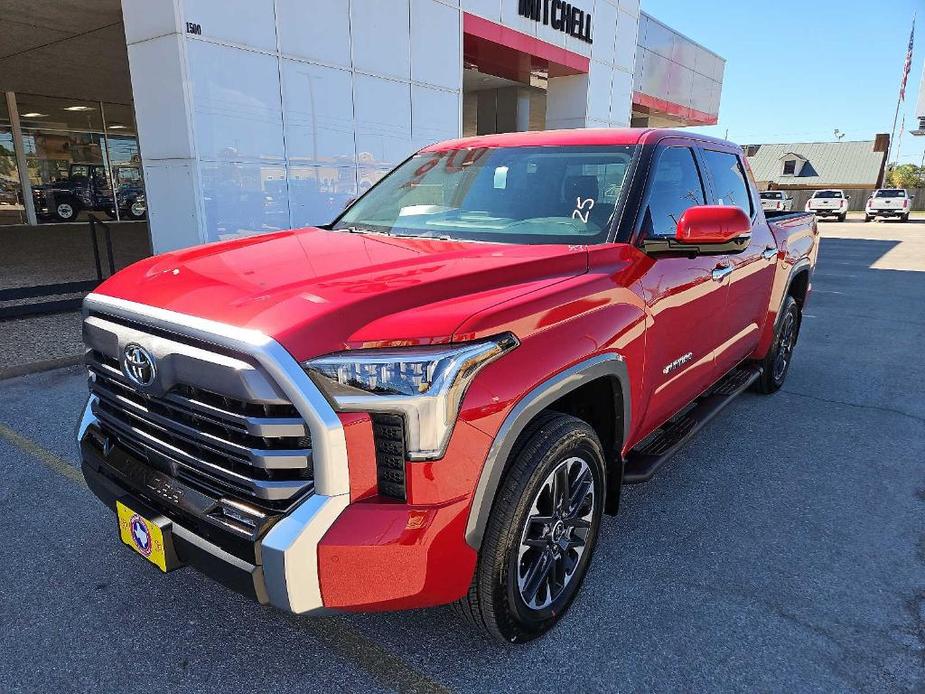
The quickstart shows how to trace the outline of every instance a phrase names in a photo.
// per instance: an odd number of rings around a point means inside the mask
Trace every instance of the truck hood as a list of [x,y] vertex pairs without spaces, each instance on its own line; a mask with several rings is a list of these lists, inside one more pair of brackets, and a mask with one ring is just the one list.
[[311,228],[280,232],[206,245],[146,259],[116,274],[97,289],[98,293],[263,332],[279,341],[299,360],[346,348],[437,343],[461,339],[455,332],[470,316],[490,307],[587,271],[587,251],[582,246],[491,244],[338,232]]
[[64,191],[70,191],[75,187],[73,183],[69,183],[65,181],[59,181],[57,182],[33,185],[31,187],[34,192],[43,191],[55,191],[59,190]]

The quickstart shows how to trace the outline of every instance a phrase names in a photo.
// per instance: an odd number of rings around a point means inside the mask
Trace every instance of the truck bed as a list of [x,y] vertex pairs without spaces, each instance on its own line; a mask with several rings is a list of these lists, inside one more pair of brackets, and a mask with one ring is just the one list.
[[806,215],[810,215],[814,214],[810,212],[798,211],[770,210],[765,210],[765,216],[769,221],[780,222],[788,219],[795,218]]

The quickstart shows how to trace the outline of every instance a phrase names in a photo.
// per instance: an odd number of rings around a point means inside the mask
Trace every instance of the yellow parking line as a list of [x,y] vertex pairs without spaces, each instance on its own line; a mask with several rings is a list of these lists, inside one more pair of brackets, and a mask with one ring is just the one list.
[[[312,620],[309,628],[322,643],[348,662],[357,666],[382,685],[400,692],[411,692],[427,694],[448,694],[452,690],[430,678],[378,644],[350,627],[342,618],[332,617]],[[69,462],[0,422],[0,437],[36,459],[53,471],[85,487],[86,483],[81,472]]]
[[81,485],[86,487],[86,483],[81,472],[66,460],[52,453],[33,441],[25,437],[2,423],[0,423],[0,437],[37,459],[47,467]]
[[432,679],[374,641],[359,633],[339,617],[315,619],[312,625],[312,632],[320,641],[346,661],[358,666],[384,686],[402,693],[406,692],[420,694],[449,694],[452,690]]

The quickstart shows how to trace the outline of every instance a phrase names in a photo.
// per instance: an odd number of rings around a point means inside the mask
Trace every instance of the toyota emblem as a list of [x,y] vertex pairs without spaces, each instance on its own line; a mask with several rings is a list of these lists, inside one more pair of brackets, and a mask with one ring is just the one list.
[[140,345],[132,343],[125,346],[123,353],[123,370],[127,377],[136,384],[143,387],[150,386],[156,379],[156,367],[154,357]]

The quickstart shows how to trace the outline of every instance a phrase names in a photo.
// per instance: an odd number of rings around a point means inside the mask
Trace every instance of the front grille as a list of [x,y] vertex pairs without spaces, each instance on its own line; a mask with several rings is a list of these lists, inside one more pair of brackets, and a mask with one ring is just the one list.
[[104,434],[114,438],[155,467],[212,495],[238,498],[265,508],[282,509],[313,489],[312,448],[308,426],[291,403],[251,401],[225,395],[188,383],[175,383],[164,395],[152,395],[137,388],[123,375],[115,358],[97,350],[86,353],[91,393],[97,398],[93,411]]

